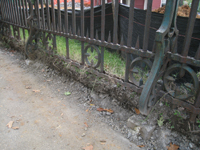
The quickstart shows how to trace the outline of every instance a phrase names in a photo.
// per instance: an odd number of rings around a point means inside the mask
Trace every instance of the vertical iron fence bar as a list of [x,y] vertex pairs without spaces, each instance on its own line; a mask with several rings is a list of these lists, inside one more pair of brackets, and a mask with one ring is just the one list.
[[[24,43],[25,45],[25,33],[24,26],[25,26],[24,22],[25,18],[23,18],[22,7],[22,5],[21,0],[19,0],[20,16],[21,16],[21,24],[23,35]],[[22,0],[22,1],[23,1],[24,0]]]
[[21,4],[21,0],[19,0],[18,2],[19,6],[18,4],[19,8],[20,21],[21,27],[25,26],[23,24],[22,9]]
[[[200,106],[200,91],[199,89],[197,96],[196,97],[196,101],[194,106],[197,108],[199,108]],[[190,117],[190,122],[193,123],[195,122],[196,116],[199,114],[196,114],[192,113]]]
[[12,23],[15,24],[15,18],[14,13],[13,4],[12,0],[10,2],[11,9],[11,13],[12,17],[11,16],[12,20]]
[[75,0],[72,0],[72,21],[73,35],[77,34],[76,33],[76,20],[75,7]]
[[2,8],[3,12],[3,16],[2,14],[3,17],[2,17],[5,22],[5,13],[6,15],[5,10],[5,0],[4,0]]
[[18,25],[21,25],[20,19],[19,10],[18,0],[14,0],[16,1],[16,9],[17,13]]
[[39,4],[39,0],[36,0],[35,7],[35,11],[37,15],[38,25],[39,29],[41,29],[40,15]]
[[[81,0],[81,38],[84,38],[84,2],[85,1]],[[81,41],[81,49],[82,59],[81,57],[82,62],[81,62],[83,66],[84,64],[84,41]]]
[[55,36],[56,29],[55,16],[54,2],[55,1],[51,0],[52,16],[53,30],[54,33],[53,38],[53,49],[56,50],[56,34]]
[[27,0],[25,0],[25,4],[26,12],[26,18],[27,16],[26,20],[27,19],[29,15],[28,14],[28,9]]
[[44,10],[43,0],[41,0],[41,11],[42,15],[41,13],[42,17],[42,28],[44,31],[45,27],[45,23]]
[[115,0],[114,16],[114,26],[113,33],[114,31],[113,36],[113,44],[117,44],[118,40],[118,34],[117,36],[118,30],[118,18],[119,4],[119,0]]
[[16,20],[14,19],[16,19],[14,10],[13,1],[11,0],[11,11],[14,25],[12,27],[13,27],[13,35],[15,38],[15,33],[14,26],[15,24],[16,26]]
[[7,1],[6,1],[4,6],[5,8],[4,12],[5,10],[5,21],[9,20],[6,18],[8,18],[7,15],[8,14],[7,9],[8,11],[7,5]]
[[45,23],[44,10],[43,0],[41,0],[41,9],[42,23],[42,27],[41,27],[43,30],[43,36],[42,34],[43,38],[43,46],[45,46],[45,31],[44,33],[45,27]]
[[61,28],[62,30],[61,25],[61,17],[60,4],[60,0],[57,0],[57,7],[58,21],[58,32],[60,32],[62,31]]
[[[127,45],[130,49],[131,48],[132,42],[133,25],[134,17],[134,4],[135,0],[131,0],[130,2],[129,13],[129,19],[128,32]],[[125,82],[128,82],[130,67],[130,53],[125,54],[127,55],[126,60],[126,65],[125,78]]]
[[46,3],[46,9],[47,17],[47,21],[48,31],[50,31],[50,18],[49,5],[49,0],[47,0]]
[[23,9],[24,22],[25,27],[27,27],[27,22],[26,18],[25,5],[24,0],[22,0],[22,3],[23,7],[22,5]]
[[90,37],[93,41],[94,37],[94,2],[95,1],[91,0],[91,8],[90,21]]
[[[29,16],[28,9],[27,0],[25,0],[26,13],[26,20]],[[28,33],[29,34],[30,33],[30,29],[28,29]],[[29,25],[27,23],[27,27],[29,28]]]
[[[67,4],[67,0],[64,0],[64,4],[65,14],[64,13],[65,19],[65,33],[68,33],[68,13]],[[69,59],[69,40],[67,36],[66,39],[66,58]]]
[[[11,12],[11,8],[9,0],[8,2],[8,6],[9,18],[9,22],[12,23],[12,19],[11,14],[12,16]],[[9,36],[11,36],[11,25],[9,25]]]
[[195,21],[197,13],[198,3],[199,5],[199,0],[193,0],[192,3],[190,15],[188,21],[187,27],[186,34],[184,41],[183,49],[182,54],[183,56],[187,56],[188,54],[189,49],[191,41],[191,39],[193,31]]
[[146,51],[147,51],[148,47],[149,37],[150,28],[151,18],[152,2],[154,0],[148,0],[146,13],[145,26],[144,33],[143,46],[143,50]]
[[6,0],[4,6],[4,10],[5,16],[4,14],[5,18],[5,21],[7,21],[7,9],[8,11],[7,6],[7,2]]
[[[101,42],[104,42],[105,40],[105,0],[102,0],[102,4],[101,19]],[[105,47],[101,46],[101,61],[100,72],[103,73],[104,69],[104,48]]]
[[14,23],[14,20],[12,8],[12,3],[11,2],[12,0],[9,1],[10,11],[10,15],[11,21],[10,22]]
[[[19,14],[18,6],[17,3],[18,5],[17,0],[15,0],[15,11],[17,23],[17,25],[20,25],[20,19],[18,14]],[[18,26],[17,29],[18,34],[17,38],[20,39],[20,31]]]
[[[22,4],[23,12],[24,23],[24,27],[27,27],[27,23],[25,9],[24,0],[22,0]],[[23,30],[24,34],[23,32],[24,36],[24,43],[26,39],[26,35],[24,29]]]
[[4,3],[3,5],[4,1],[5,0],[1,0],[0,4],[1,2],[1,16],[2,20],[4,20],[3,17],[4,16],[3,7]]
[[[9,16],[9,12],[8,9],[9,11],[8,6],[9,8],[8,3],[10,2],[7,1],[5,5],[6,9],[6,21],[9,22],[10,22]],[[10,30],[10,24],[8,22],[7,26],[8,24],[8,27],[6,30],[6,34],[10,33],[9,32],[8,29]]]

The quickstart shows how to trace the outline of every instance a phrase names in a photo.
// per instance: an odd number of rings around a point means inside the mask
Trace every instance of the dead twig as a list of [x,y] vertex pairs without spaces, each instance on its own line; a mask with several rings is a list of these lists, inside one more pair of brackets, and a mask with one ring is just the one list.
[[190,131],[190,133],[200,133],[200,130],[193,130],[195,131]]

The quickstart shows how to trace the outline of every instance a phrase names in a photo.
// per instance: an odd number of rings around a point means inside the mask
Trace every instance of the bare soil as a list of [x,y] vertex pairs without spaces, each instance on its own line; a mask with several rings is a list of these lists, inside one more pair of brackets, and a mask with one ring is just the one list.
[[[46,66],[37,62],[31,62],[28,66],[24,61],[23,56],[12,49],[9,50],[0,46],[0,116],[1,120],[0,125],[0,150],[7,150],[13,149],[20,150],[34,149],[43,150],[56,150],[67,149],[78,150],[88,146],[92,145],[95,150],[101,150],[105,149],[116,150],[120,150],[138,149],[136,145],[135,145],[118,133],[105,123],[101,121],[98,111],[90,111],[93,109],[93,105],[89,105],[85,106],[79,103],[79,100],[87,96],[87,88],[80,84],[72,80],[67,80],[56,75],[57,73],[53,72],[53,78],[48,78],[43,74],[46,70]],[[6,126],[10,121],[14,122],[12,126],[14,128],[9,128]],[[68,90],[71,94],[68,96],[64,95]]]
[[[21,149],[25,142],[26,149],[55,149],[54,146],[58,149],[80,149],[88,145],[94,145],[94,150],[103,149],[137,149],[139,145],[143,149],[154,150],[152,149],[165,150],[171,143],[178,145],[180,150],[200,149],[200,132],[198,127],[199,123],[189,124],[189,118],[190,114],[183,108],[179,107],[172,109],[168,103],[163,99],[156,103],[154,110],[149,116],[143,116],[135,111],[138,104],[139,95],[125,88],[118,85],[110,79],[99,78],[85,70],[81,70],[69,64],[64,64],[58,57],[49,55],[39,50],[33,55],[34,60],[25,60],[23,56],[23,44],[13,39],[2,42],[12,48],[1,47],[0,56],[0,68],[0,81],[2,81],[0,89],[1,99],[3,99],[0,103],[0,117],[4,119],[0,124],[0,140],[3,141],[0,147],[7,149],[11,149],[15,147],[15,143],[19,143],[17,146]],[[143,139],[142,134],[134,129],[127,128],[127,120],[132,116],[136,116],[143,125],[152,126],[156,127],[149,139]],[[9,129],[6,125],[10,121],[14,121],[13,127],[19,127],[18,130]],[[104,112],[99,112],[98,108],[111,109],[114,113]],[[157,125],[159,120],[163,120],[161,126]]]

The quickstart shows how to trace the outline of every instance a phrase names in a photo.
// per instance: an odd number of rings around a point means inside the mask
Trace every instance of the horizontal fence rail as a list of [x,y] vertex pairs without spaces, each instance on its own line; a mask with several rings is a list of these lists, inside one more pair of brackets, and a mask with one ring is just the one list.
[[[191,10],[189,18],[177,17],[178,5],[179,0],[168,0],[166,4],[164,15],[160,14],[152,13],[152,6],[153,0],[148,0],[147,6],[147,10],[134,9],[135,0],[130,0],[130,7],[120,4],[118,0],[113,0],[114,6],[110,3],[106,4],[104,0],[102,1],[100,6],[94,6],[95,1],[91,0],[90,7],[85,8],[84,4],[84,0],[81,0],[80,7],[76,9],[75,0],[72,0],[72,6],[69,8],[67,0],[62,3],[58,0],[56,5],[52,0],[1,0],[0,17],[1,32],[5,35],[11,37],[13,31],[14,37],[20,40],[20,28],[22,29],[23,39],[25,42],[25,30],[28,30],[29,36],[25,44],[26,54],[28,58],[38,47],[40,42],[45,48],[45,52],[54,55],[58,54],[56,37],[59,36],[65,37],[66,51],[65,61],[70,60],[70,56],[69,39],[74,39],[81,42],[81,62],[76,66],[86,66],[95,69],[97,75],[103,76],[108,75],[105,71],[104,59],[105,48],[111,49],[115,51],[120,51],[122,56],[125,60],[125,73],[123,79],[116,78],[123,85],[131,88],[136,92],[141,94],[139,102],[139,108],[142,114],[147,115],[158,101],[160,97],[164,97],[173,104],[181,106],[188,109],[191,113],[190,121],[194,122],[195,118],[200,112],[200,100],[199,77],[197,75],[200,70],[200,19],[196,19],[197,11],[199,4],[199,0],[192,0]],[[93,52],[98,53],[91,61],[90,57]]]

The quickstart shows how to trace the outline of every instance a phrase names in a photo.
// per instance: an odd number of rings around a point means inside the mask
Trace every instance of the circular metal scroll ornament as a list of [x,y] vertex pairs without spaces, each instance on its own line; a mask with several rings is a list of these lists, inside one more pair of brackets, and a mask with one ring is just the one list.
[[184,100],[191,98],[195,96],[199,88],[199,82],[196,74],[194,70],[188,66],[187,65],[175,64],[171,66],[170,66],[165,73],[163,79],[165,88],[168,93],[175,98],[179,99]]
[[137,57],[139,58],[134,59],[131,64],[129,73],[130,79],[130,81],[134,83],[135,85],[140,86],[144,85],[147,80],[148,77],[152,66],[152,62],[149,59],[145,58]]
[[[98,47],[94,45],[90,45],[90,44],[86,46],[84,51],[85,53],[84,52],[85,60],[86,64],[91,67],[95,68],[99,67],[99,66],[101,62],[101,54]],[[97,55],[98,56],[94,56],[94,60],[89,58],[89,57],[94,55],[94,50],[96,51]],[[88,53],[88,52],[90,48],[92,54]]]

